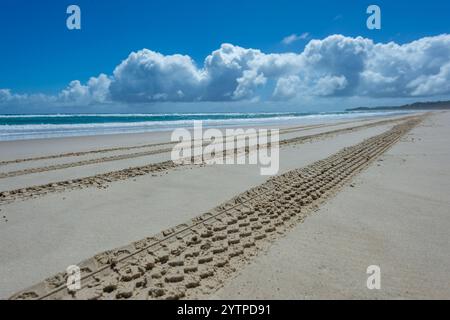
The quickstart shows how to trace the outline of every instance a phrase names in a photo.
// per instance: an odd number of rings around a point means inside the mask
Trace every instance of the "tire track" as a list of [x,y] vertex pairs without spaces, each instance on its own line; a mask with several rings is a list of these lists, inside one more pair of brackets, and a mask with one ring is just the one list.
[[[31,168],[6,172],[0,172],[0,179],[5,178],[9,178],[23,175],[64,169],[81,166],[113,161],[117,161],[165,153],[172,151],[173,146],[179,142],[163,142],[165,143],[150,144],[141,146],[125,147],[120,147],[112,149],[106,149],[76,153],[69,153],[51,156],[46,156],[34,158],[22,159],[7,161],[3,162],[3,164],[7,164],[40,160],[61,158],[73,156],[81,156],[96,153],[104,153],[114,151],[123,151],[135,149],[148,148],[157,146],[170,145],[171,147],[148,151],[117,155],[79,161],[67,163],[52,165],[41,167]],[[316,125],[318,126],[304,127],[297,129],[291,128],[283,130],[280,134],[284,134],[308,130],[329,126],[327,125]],[[209,144],[206,143],[202,145],[204,147]],[[0,161],[0,167],[2,164]]]
[[[187,167],[190,165],[182,164],[178,164],[168,159],[168,161],[128,168],[76,179],[72,179],[63,181],[28,187],[7,191],[0,192],[0,205],[10,203],[19,200],[24,200],[56,192],[63,192],[68,190],[81,189],[89,187],[106,188],[108,184],[118,181],[126,180],[149,174],[155,174],[182,167]],[[401,120],[397,119],[385,120],[373,123],[352,127],[334,130],[316,134],[292,138],[280,141],[278,145],[283,146],[301,144],[318,139],[332,136],[346,132],[350,132],[378,126],[416,118],[418,116],[402,118]],[[243,149],[223,150],[223,157],[234,156],[240,152],[244,152],[247,154],[252,151],[270,146],[270,143],[265,145],[256,145],[251,149],[247,147]],[[195,163],[195,159],[193,157],[190,162]]]
[[[155,147],[167,145],[173,145],[178,142],[162,142],[160,143],[156,143],[140,145],[132,146],[126,146],[93,150],[85,151],[73,152],[51,155],[35,157],[24,158],[11,160],[0,161],[0,166],[11,164],[43,160],[58,159],[58,158],[73,157],[84,156],[94,154],[105,153],[117,151],[125,151]],[[342,125],[342,124],[351,123],[351,121],[328,125],[326,124],[312,125],[293,127],[281,130],[281,134],[297,131],[301,131],[324,127]],[[359,120],[362,121],[369,121],[367,120]]]
[[[171,152],[173,147],[154,150],[138,152],[137,153],[125,154],[98,158],[75,162],[59,164],[13,171],[0,173],[0,179],[20,176],[29,174],[46,172],[51,171],[96,164],[107,162],[124,160],[166,153]],[[306,139],[312,139],[323,136],[332,135],[359,129],[369,128],[376,125],[380,125],[400,121],[397,119],[391,119],[353,127],[334,130],[328,132],[305,136]],[[282,134],[290,133],[304,130],[306,129],[288,130],[289,131],[284,131]],[[294,143],[295,138],[285,140],[285,144]],[[177,142],[163,143],[173,145],[179,143]],[[204,142],[203,147],[207,146],[209,144]],[[297,137],[300,139],[304,137]]]
[[13,299],[173,299],[202,297],[215,291],[228,279],[233,276],[255,255],[264,250],[274,241],[304,219],[322,203],[331,197],[355,175],[366,167],[412,129],[421,122],[424,117],[417,117],[398,124],[389,130],[353,146],[345,148],[333,155],[300,169],[296,169],[270,179],[261,185],[251,189],[218,206],[210,211],[176,227],[164,231],[152,237],[135,242],[125,247],[101,253],[79,264],[82,276],[82,289],[75,292],[69,292],[65,285],[68,276],[64,273],[58,274],[38,284],[11,297]]

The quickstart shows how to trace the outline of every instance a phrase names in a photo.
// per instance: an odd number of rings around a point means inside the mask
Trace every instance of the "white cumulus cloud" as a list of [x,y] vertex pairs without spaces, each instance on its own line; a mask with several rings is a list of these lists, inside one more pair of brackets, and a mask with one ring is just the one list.
[[[280,53],[265,53],[257,49],[245,48],[230,44],[224,44],[205,58],[201,65],[197,65],[190,56],[177,54],[166,55],[146,49],[132,53],[116,67],[112,75],[101,74],[91,78],[85,83],[75,80],[56,95],[16,94],[7,89],[0,89],[0,105],[12,105],[16,103],[46,102],[55,104],[86,105],[111,102],[122,103],[149,103],[167,101],[178,102],[227,101],[247,100],[252,101],[260,99],[287,100],[309,97],[359,97],[382,98],[396,97],[411,98],[450,94],[450,34],[422,38],[406,44],[388,43],[375,43],[370,39],[359,37],[347,37],[340,35],[332,35],[323,39],[316,39],[309,41],[302,52]],[[300,36],[292,35],[287,41],[309,37],[305,34]]]
[[205,80],[205,76],[203,72],[196,67],[194,62],[189,56],[176,54],[177,55],[165,55],[146,49],[140,51],[131,53],[128,58],[116,67],[113,74],[113,80],[110,86],[110,91],[112,99],[117,101],[138,102],[171,101],[190,101],[197,100],[201,95],[202,84]]
[[74,104],[86,105],[94,103],[99,103],[106,102],[109,98],[109,88],[111,81],[109,77],[105,74],[101,74],[97,77],[91,77],[85,85],[81,84],[81,81],[75,80],[69,83],[68,87],[61,91],[57,98],[60,101],[65,103]]

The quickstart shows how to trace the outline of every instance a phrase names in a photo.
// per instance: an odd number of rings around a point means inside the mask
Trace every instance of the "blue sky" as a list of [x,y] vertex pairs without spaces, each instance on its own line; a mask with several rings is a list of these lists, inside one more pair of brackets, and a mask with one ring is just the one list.
[[[450,11],[450,2],[433,0],[423,1],[326,1],[322,0],[308,1],[281,0],[271,1],[258,0],[232,1],[175,0],[169,1],[156,0],[150,1],[98,0],[94,1],[74,0],[70,1],[54,0],[27,1],[23,0],[3,0],[0,4],[0,32],[3,45],[0,51],[0,89],[9,89],[11,94],[24,95],[38,94],[57,95],[73,80],[78,80],[83,84],[102,73],[111,78],[116,67],[132,52],[146,48],[164,55],[182,54],[190,56],[198,68],[202,69],[205,58],[225,43],[244,48],[258,49],[265,54],[291,52],[300,54],[311,39],[324,39],[331,35],[340,34],[353,39],[359,36],[370,39],[375,43],[393,41],[400,45],[426,37],[449,33],[448,15]],[[66,27],[66,7],[71,4],[79,4],[82,14],[82,30],[69,31]],[[378,4],[382,11],[382,30],[368,30],[366,26],[366,7],[371,4]],[[264,86],[271,89],[256,89],[242,101],[252,100],[253,96],[263,97],[270,96],[279,78],[271,79],[263,73]],[[414,97],[402,95],[402,98],[423,99],[448,94],[445,88],[434,94],[416,94],[422,90],[415,91]],[[326,78],[342,88],[350,81],[332,71],[333,79]],[[175,100],[168,97],[166,102],[189,102],[205,100],[203,92],[201,98]],[[283,43],[282,39],[293,34],[302,37],[289,44]],[[120,98],[117,103],[134,105],[135,101]],[[394,96],[384,94],[378,101],[389,102]],[[155,104],[165,99],[152,99],[146,101]],[[315,93],[309,95],[306,101],[314,100]],[[374,104],[372,94],[366,99]],[[14,103],[10,103],[2,109],[11,108]],[[339,96],[328,93],[322,96]],[[353,92],[349,98],[360,94]],[[220,101],[228,99],[213,99]]]

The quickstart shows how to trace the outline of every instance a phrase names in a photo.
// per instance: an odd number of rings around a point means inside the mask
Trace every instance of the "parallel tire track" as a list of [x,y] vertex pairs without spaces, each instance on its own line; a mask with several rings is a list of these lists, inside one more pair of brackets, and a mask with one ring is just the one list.
[[[19,200],[24,200],[56,192],[63,192],[68,190],[81,189],[89,187],[105,188],[110,183],[117,181],[130,179],[149,174],[156,174],[187,165],[184,165],[175,163],[170,160],[167,161],[119,170],[81,178],[73,179],[51,183],[12,190],[0,192],[0,205],[10,203]],[[300,144],[317,139],[323,138],[346,132],[352,132],[354,131],[401,121],[407,119],[414,119],[414,117],[408,117],[401,120],[385,120],[359,126],[334,130],[316,134],[286,139],[279,142],[280,146]],[[235,148],[234,150],[224,150],[224,156],[237,154],[240,151]],[[262,148],[267,147],[267,145],[257,145],[256,148]],[[244,153],[248,153],[250,149],[246,148]]]
[[[126,151],[138,149],[142,149],[161,146],[168,145],[172,145],[178,142],[161,142],[159,143],[146,144],[140,145],[130,146],[126,146],[107,148],[95,150],[83,151],[72,152],[50,155],[9,160],[0,161],[0,166],[11,164],[27,162],[43,160],[58,159],[58,158],[75,157],[104,153],[119,151]],[[307,130],[324,127],[341,125],[343,124],[350,123],[351,121],[334,124],[328,124],[311,125],[294,127],[281,130],[280,133],[290,133],[290,132]],[[368,121],[366,120],[360,120],[363,121]]]
[[75,292],[69,292],[65,285],[67,278],[66,273],[61,273],[11,297],[13,299],[172,299],[201,297],[217,290],[225,280],[231,277],[256,254],[265,249],[268,245],[301,221],[324,201],[332,196],[355,175],[366,167],[421,121],[423,117],[408,120],[395,126],[391,129],[351,147],[345,148],[333,155],[301,169],[296,169],[270,179],[266,182],[235,197],[229,201],[186,223],[162,232],[158,235],[135,242],[125,247],[100,254],[79,264],[82,274],[82,289]]
[[[154,147],[157,146],[170,145],[171,147],[148,151],[117,155],[67,163],[53,165],[6,172],[0,172],[0,179],[35,173],[64,169],[74,167],[100,163],[134,158],[159,154],[172,151],[172,146],[178,142],[165,142],[163,143],[159,143],[135,146],[127,147],[121,147],[91,151],[69,153],[31,158],[20,159],[0,162],[0,165],[40,160],[62,158],[67,157],[89,155],[87,154],[104,153],[114,151],[123,151],[137,149]],[[290,128],[281,130],[280,134],[284,134],[313,129],[331,126],[336,126],[335,125],[318,125]]]

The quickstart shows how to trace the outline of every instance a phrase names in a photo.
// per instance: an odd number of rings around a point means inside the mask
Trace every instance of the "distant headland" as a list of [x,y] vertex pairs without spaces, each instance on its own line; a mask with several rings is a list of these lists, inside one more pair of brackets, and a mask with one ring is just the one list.
[[436,101],[434,102],[416,102],[416,103],[399,106],[387,106],[369,107],[365,107],[349,108],[345,111],[367,111],[390,110],[431,110],[450,109],[450,101]]

